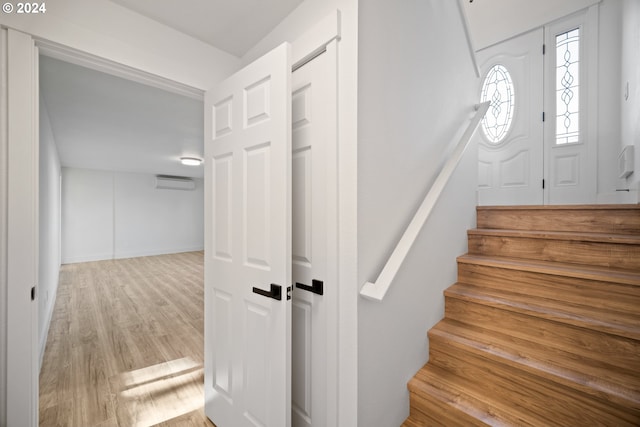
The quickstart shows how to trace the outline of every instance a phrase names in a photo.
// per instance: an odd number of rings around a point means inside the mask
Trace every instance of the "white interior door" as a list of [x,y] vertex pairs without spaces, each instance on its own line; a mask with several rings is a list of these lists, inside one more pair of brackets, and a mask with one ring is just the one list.
[[478,199],[479,205],[534,204],[543,204],[543,72],[543,31],[541,28],[477,52],[481,70],[480,93],[483,100],[491,101],[491,105],[481,125],[481,130],[475,134],[479,141]]
[[291,306],[290,297],[291,275],[291,80],[290,46],[285,43],[232,76],[205,95],[205,413],[219,427],[261,426],[282,427],[291,425]]
[[[332,149],[335,145],[335,128],[332,122],[336,109],[330,94],[335,91],[335,68],[330,56],[335,52],[331,51],[322,54],[293,72],[292,116],[293,138],[292,180],[293,196],[293,225],[292,272],[295,285],[293,292],[292,325],[292,426],[297,427],[327,426],[327,390],[329,325],[327,319],[328,306],[336,292],[335,282],[330,280],[328,270],[331,256],[328,252],[328,241],[335,232],[328,223],[331,213],[327,211],[332,205],[327,187],[330,181],[327,176],[333,163]],[[329,287],[325,289],[327,279]]]

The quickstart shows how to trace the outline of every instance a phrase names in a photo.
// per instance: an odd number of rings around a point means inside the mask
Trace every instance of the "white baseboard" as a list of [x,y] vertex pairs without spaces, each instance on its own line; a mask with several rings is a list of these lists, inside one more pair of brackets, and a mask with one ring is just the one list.
[[131,258],[179,253],[196,251],[200,251],[204,250],[204,245],[199,245],[199,246],[176,248],[156,249],[152,250],[134,251],[118,251],[114,254],[110,253],[106,254],[89,255],[63,258],[62,263],[64,264],[68,264],[106,260]]
[[103,254],[84,255],[80,256],[68,257],[62,257],[62,264],[69,264],[95,261],[108,260],[113,259],[113,253],[101,253]]
[[120,259],[140,257],[161,255],[179,253],[198,251],[204,250],[204,245],[200,246],[178,248],[172,248],[155,250],[137,251],[119,251],[114,255],[113,259]]
[[59,284],[59,273],[60,267],[59,265],[56,283],[52,296],[50,296],[50,302],[47,308],[47,319],[42,336],[40,337],[39,350],[39,364],[38,373],[41,370],[47,342],[50,327],[55,305],[57,297],[57,292]]
[[596,204],[634,204],[639,202],[639,193],[637,189],[630,189],[627,191],[619,191],[604,193],[598,193]]

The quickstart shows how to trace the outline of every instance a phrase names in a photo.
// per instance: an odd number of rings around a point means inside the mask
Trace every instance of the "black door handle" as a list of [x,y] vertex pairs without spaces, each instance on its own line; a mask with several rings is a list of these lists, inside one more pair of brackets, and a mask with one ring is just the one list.
[[297,288],[311,292],[315,294],[322,295],[323,295],[323,281],[322,281],[314,279],[312,281],[312,285],[310,286],[300,283],[296,283],[296,288]]
[[275,284],[271,284],[270,287],[270,291],[263,290],[259,288],[255,287],[253,287],[253,292],[258,294],[264,296],[278,300],[282,300],[282,290],[280,285]]

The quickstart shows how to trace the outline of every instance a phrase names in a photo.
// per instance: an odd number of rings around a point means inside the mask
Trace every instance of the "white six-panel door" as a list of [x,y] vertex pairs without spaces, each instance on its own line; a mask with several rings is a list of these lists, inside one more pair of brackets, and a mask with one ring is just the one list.
[[[543,204],[543,123],[542,119],[543,95],[543,32],[541,28],[479,51],[477,55],[481,70],[479,94],[484,80],[491,69],[496,65],[503,65],[510,75],[513,85],[513,119],[503,139],[498,142],[491,142],[483,132],[482,125],[475,137],[479,141],[478,188],[478,201],[480,205],[531,204]],[[486,115],[500,119],[507,106],[499,99],[500,93],[486,100],[493,101]]]
[[335,281],[328,280],[328,221],[332,213],[327,211],[331,204],[327,196],[328,177],[331,148],[335,141],[331,132],[333,128],[331,120],[335,115],[335,106],[329,95],[332,91],[331,68],[331,53],[324,53],[293,72],[292,116],[293,138],[292,181],[293,219],[292,275],[294,284],[292,318],[292,426],[297,427],[327,426],[327,410],[326,393],[327,387],[328,327],[327,314],[332,295],[336,293]]
[[291,83],[290,45],[283,44],[229,78],[205,96],[205,265],[205,413],[219,427],[263,426],[286,427],[291,424],[291,304],[288,289],[291,285]]

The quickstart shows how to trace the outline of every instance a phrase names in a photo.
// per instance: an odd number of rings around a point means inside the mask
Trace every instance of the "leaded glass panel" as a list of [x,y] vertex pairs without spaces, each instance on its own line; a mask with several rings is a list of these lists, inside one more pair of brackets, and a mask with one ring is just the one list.
[[580,98],[579,94],[580,80],[579,76],[580,56],[580,29],[578,28],[556,36],[556,144],[579,143],[579,112]]
[[482,122],[482,127],[485,137],[492,143],[497,144],[505,138],[513,120],[515,102],[514,87],[509,71],[502,65],[497,64],[490,69],[483,83],[481,94],[481,102],[490,101],[490,106]]

